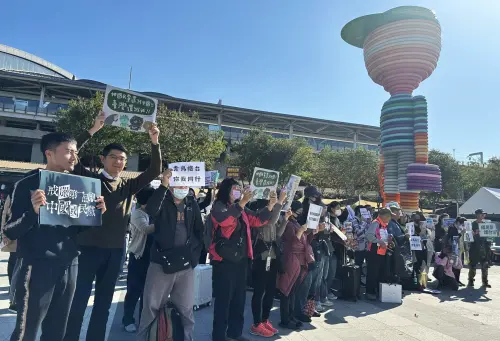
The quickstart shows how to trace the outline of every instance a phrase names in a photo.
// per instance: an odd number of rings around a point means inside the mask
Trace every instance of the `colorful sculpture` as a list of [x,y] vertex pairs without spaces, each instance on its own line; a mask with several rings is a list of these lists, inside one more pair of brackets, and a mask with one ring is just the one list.
[[381,131],[380,181],[384,202],[397,201],[405,211],[417,210],[419,206],[419,192],[424,191],[441,192],[441,172],[437,166],[428,164],[428,135],[427,102],[423,96],[412,96],[413,92],[423,80],[429,77],[437,65],[441,48],[441,27],[433,12],[424,7],[405,6],[395,8],[383,13],[368,15],[353,20],[342,28],[341,36],[346,42],[356,47],[363,48],[365,64],[369,75],[374,82],[382,86],[392,96],[383,104],[380,121]]

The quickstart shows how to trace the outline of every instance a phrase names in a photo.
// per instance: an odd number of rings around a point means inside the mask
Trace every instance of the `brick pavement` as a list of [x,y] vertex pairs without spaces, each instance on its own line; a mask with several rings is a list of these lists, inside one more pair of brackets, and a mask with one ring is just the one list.
[[[462,289],[455,293],[447,292],[437,296],[420,293],[409,293],[405,295],[403,305],[395,305],[360,301],[356,302],[336,301],[334,307],[320,318],[314,319],[313,323],[300,332],[282,332],[278,338],[293,341],[330,341],[345,340],[368,341],[374,340],[389,341],[420,340],[467,341],[471,340],[492,341],[500,341],[500,267],[494,266],[490,271],[490,280],[494,288],[486,290],[480,289],[478,284],[475,289]],[[7,254],[0,253],[0,341],[8,340],[16,317],[7,311],[8,303]],[[123,331],[121,324],[123,300],[126,290],[124,281],[120,281],[117,285],[108,323],[109,336],[107,341],[133,341],[136,337]],[[195,336],[197,341],[211,341],[212,309],[208,306],[195,313],[196,321]],[[254,341],[259,339],[248,334],[251,318],[249,302],[252,293],[248,293],[247,303],[245,335]],[[279,311],[276,305],[271,316],[272,321],[279,322]],[[462,270],[462,277],[465,281],[467,270]],[[84,323],[88,323],[88,313]],[[476,281],[480,280],[479,273]]]

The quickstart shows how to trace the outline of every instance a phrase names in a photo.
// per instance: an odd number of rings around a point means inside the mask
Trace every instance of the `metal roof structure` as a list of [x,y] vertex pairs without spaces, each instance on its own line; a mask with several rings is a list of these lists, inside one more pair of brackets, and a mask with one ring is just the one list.
[[[257,110],[177,98],[168,95],[155,92],[140,92],[146,95],[156,98],[173,110],[177,110],[187,113],[197,113],[201,123],[212,125],[218,125],[237,128],[250,129],[258,126],[269,132],[308,138],[360,143],[374,146],[379,144],[380,136],[380,127],[322,119]],[[83,79],[75,80],[36,74],[19,73],[0,71],[0,90],[6,93],[21,95],[39,96],[43,88],[45,98],[67,101],[79,97],[89,98],[97,92],[105,92],[106,84],[96,81]],[[52,121],[53,117],[50,112],[44,112],[43,108],[36,108],[37,120],[46,121]]]

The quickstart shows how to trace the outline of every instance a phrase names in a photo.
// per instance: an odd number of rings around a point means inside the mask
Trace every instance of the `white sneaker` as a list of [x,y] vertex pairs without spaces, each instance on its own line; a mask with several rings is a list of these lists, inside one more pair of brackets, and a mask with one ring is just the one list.
[[332,301],[337,299],[337,298],[333,293],[329,293],[327,297],[328,299],[328,300]]
[[136,328],[135,324],[130,324],[124,327],[124,328],[126,332],[131,333],[135,333],[137,332],[137,328]]
[[325,310],[321,303],[320,302],[316,302],[315,306],[315,310],[319,313],[321,313],[325,311]]
[[321,302],[321,305],[326,307],[330,307],[334,305],[335,304],[331,301],[327,299],[328,300],[326,300],[323,302]]

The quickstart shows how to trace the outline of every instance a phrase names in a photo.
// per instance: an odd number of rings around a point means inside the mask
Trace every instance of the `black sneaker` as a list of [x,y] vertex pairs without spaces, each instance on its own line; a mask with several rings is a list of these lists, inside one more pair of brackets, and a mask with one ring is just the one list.
[[486,288],[491,288],[491,286],[487,281],[485,284],[484,282],[482,286]]
[[295,330],[297,330],[301,328],[295,323],[291,320],[287,322],[286,323],[282,322],[279,323],[279,326],[284,329]]
[[309,323],[312,322],[311,318],[303,314],[296,316],[296,319],[301,322],[305,323]]
[[296,317],[292,317],[291,320],[292,321],[296,324],[298,328],[301,328],[303,325],[303,323],[295,318]]
[[469,287],[474,287],[474,281],[470,281],[469,279],[468,286]]
[[17,314],[17,306],[16,308],[15,304],[10,304],[8,308],[8,311],[12,313]]

